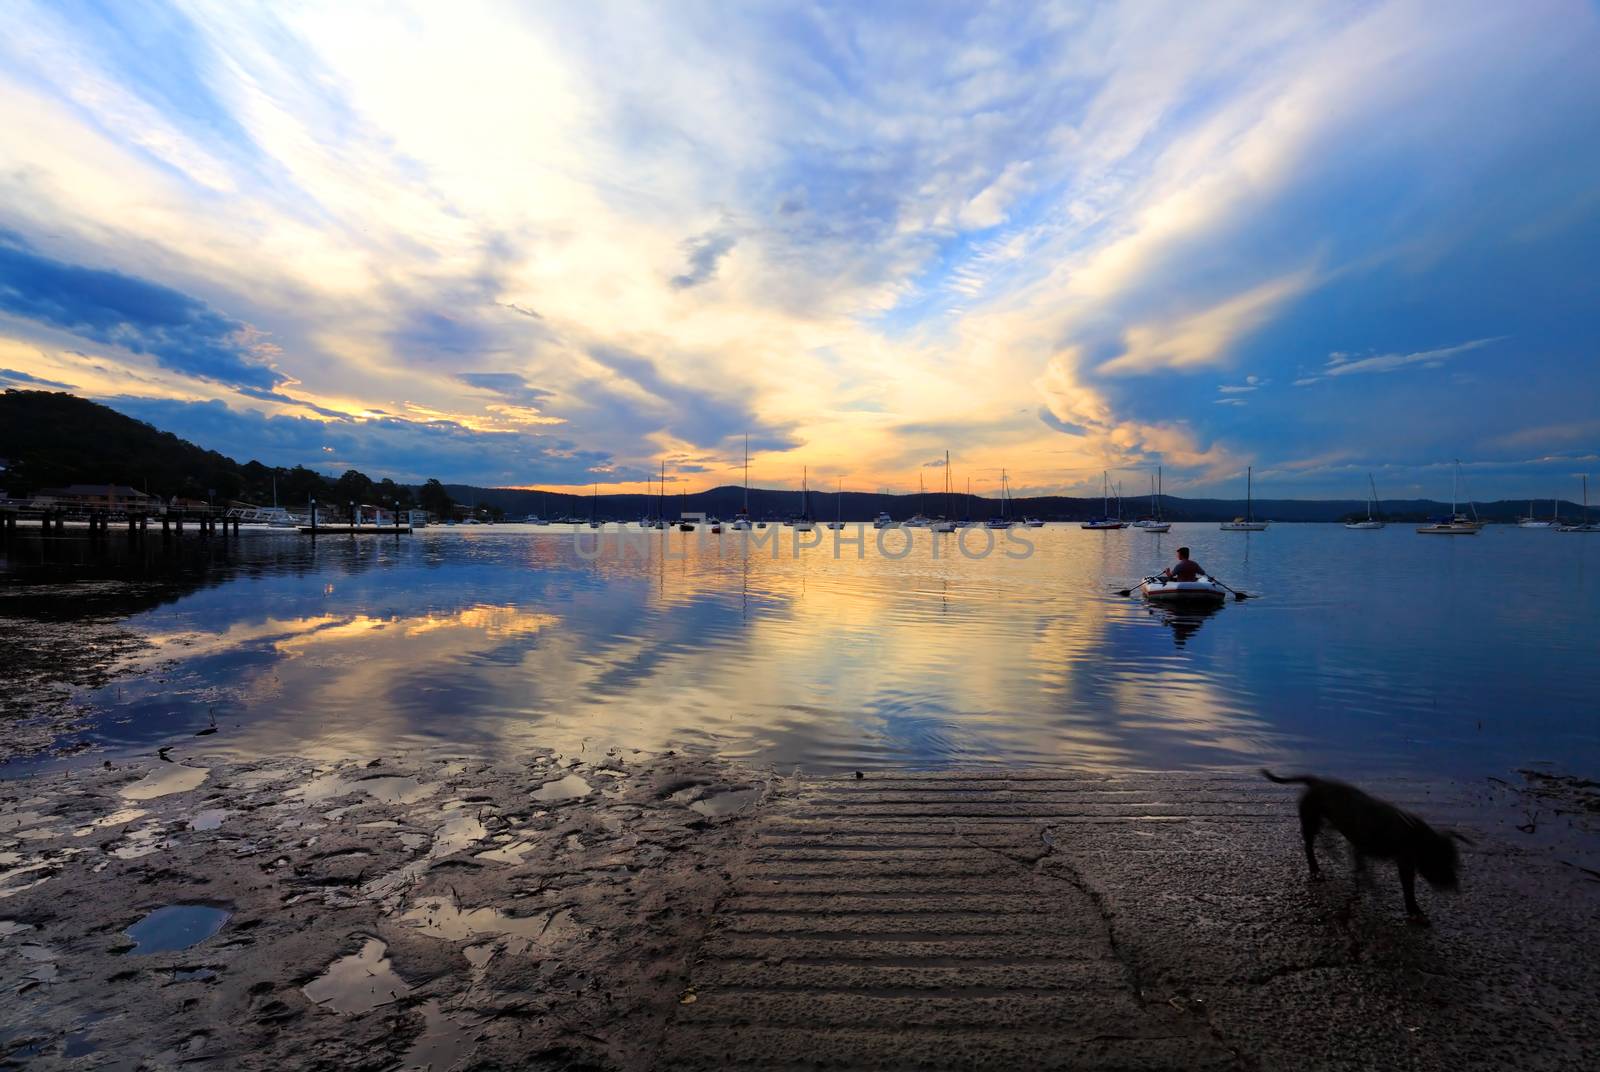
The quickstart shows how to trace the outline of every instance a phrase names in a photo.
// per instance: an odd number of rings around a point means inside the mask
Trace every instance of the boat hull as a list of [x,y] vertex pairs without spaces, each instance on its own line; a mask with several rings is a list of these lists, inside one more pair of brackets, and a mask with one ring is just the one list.
[[1156,580],[1147,581],[1143,589],[1145,599],[1153,603],[1194,605],[1219,604],[1226,600],[1227,590],[1207,576],[1191,582]]
[[1251,532],[1264,531],[1269,527],[1267,522],[1224,522],[1219,525],[1220,531]]
[[1351,530],[1375,530],[1385,528],[1385,523],[1376,521],[1361,522],[1346,523],[1344,527]]

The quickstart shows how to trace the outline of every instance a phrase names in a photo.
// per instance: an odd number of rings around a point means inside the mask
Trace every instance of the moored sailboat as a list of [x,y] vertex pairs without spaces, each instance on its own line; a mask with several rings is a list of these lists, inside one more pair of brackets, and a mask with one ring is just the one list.
[[1576,524],[1558,525],[1556,531],[1563,533],[1591,533],[1600,532],[1600,524],[1591,523],[1589,519],[1589,510],[1587,498],[1587,475],[1583,475],[1583,522]]
[[1110,517],[1109,500],[1109,481],[1108,472],[1103,471],[1103,512],[1101,517],[1089,519],[1082,522],[1079,527],[1086,530],[1098,530],[1121,529],[1128,526],[1120,517],[1114,518]]
[[1247,468],[1247,514],[1243,517],[1237,517],[1233,521],[1220,523],[1219,528],[1223,531],[1242,531],[1247,532],[1267,530],[1269,522],[1255,520],[1253,516],[1253,465]]
[[1452,487],[1452,503],[1451,514],[1449,518],[1434,519],[1425,525],[1417,527],[1416,532],[1422,534],[1464,535],[1476,535],[1482,527],[1481,523],[1460,513],[1458,509],[1460,472],[1460,461],[1456,458]]
[[987,528],[1000,530],[1012,528],[1013,522],[1009,515],[1009,492],[1007,471],[1003,468],[1002,473],[1001,514],[997,517],[992,517],[985,523]]
[[1346,522],[1345,528],[1355,530],[1375,530],[1385,528],[1385,522],[1379,517],[1374,517],[1374,509],[1377,499],[1375,484],[1371,473],[1369,473],[1369,481],[1370,495],[1367,506],[1367,520]]

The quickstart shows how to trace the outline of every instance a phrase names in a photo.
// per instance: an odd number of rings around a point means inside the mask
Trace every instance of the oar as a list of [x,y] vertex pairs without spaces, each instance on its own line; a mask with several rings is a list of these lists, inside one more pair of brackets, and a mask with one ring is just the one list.
[[1249,598],[1252,598],[1251,594],[1239,591],[1232,588],[1214,577],[1210,577],[1212,581],[1234,595],[1236,601],[1243,601]]
[[1124,597],[1130,596],[1132,592],[1141,588],[1155,578],[1148,577],[1136,585],[1126,589],[1117,590],[1118,595]]

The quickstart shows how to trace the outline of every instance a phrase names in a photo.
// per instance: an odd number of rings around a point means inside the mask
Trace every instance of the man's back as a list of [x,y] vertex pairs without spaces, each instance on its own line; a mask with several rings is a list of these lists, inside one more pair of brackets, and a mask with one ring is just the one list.
[[1184,581],[1193,581],[1198,579],[1203,572],[1200,566],[1191,559],[1180,559],[1170,570],[1170,574],[1175,580]]

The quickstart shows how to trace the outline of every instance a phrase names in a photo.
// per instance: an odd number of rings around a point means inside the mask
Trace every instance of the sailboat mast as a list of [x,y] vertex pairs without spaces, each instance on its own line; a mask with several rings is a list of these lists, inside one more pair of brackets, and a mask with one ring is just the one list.
[[1458,508],[1459,463],[1459,459],[1455,459],[1452,489],[1452,519],[1456,513]]
[[1158,465],[1157,480],[1157,490],[1155,510],[1156,520],[1159,522],[1162,518],[1160,506],[1160,501],[1162,494],[1162,467]]
[[1103,470],[1103,510],[1102,517],[1109,518],[1109,491],[1108,472]]
[[1253,466],[1247,466],[1247,521],[1253,521]]
[[748,433],[746,433],[744,447],[744,480],[743,503],[744,512],[747,516],[749,512],[748,503],[748,467],[749,463],[748,452]]
[[950,515],[950,520],[955,521],[955,493],[950,488],[950,451],[944,451],[944,512]]

